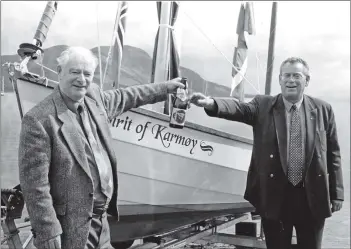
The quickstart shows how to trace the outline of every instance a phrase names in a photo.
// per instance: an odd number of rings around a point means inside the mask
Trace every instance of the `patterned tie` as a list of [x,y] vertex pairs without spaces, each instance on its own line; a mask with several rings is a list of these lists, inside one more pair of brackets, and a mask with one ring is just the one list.
[[105,163],[103,155],[101,150],[93,134],[90,123],[88,113],[86,109],[85,105],[79,105],[78,109],[77,109],[81,117],[81,118],[86,135],[93,153],[100,178],[101,186],[102,193],[108,198],[110,199],[112,195],[112,185],[113,187],[112,179],[111,175],[108,174],[107,164]]
[[289,181],[295,186],[302,181],[304,164],[303,159],[302,143],[301,122],[300,116],[296,105],[293,105],[291,109],[292,110],[290,130],[290,138],[289,155],[288,178]]

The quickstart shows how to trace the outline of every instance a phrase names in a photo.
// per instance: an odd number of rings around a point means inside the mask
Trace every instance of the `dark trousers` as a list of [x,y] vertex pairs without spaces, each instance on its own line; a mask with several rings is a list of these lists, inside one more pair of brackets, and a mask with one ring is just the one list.
[[106,212],[104,208],[102,207],[94,207],[94,209],[91,221],[91,225],[89,231],[88,239],[86,245],[85,244],[85,249],[113,249],[113,248],[110,242],[110,231]]
[[305,189],[300,183],[295,188],[290,182],[286,188],[285,198],[281,212],[281,218],[279,221],[262,218],[262,222],[264,233],[265,233],[267,249],[291,249],[291,243],[293,227],[295,227],[298,247],[300,249],[321,249],[321,245],[324,225],[325,219],[319,220],[315,220],[308,205]]

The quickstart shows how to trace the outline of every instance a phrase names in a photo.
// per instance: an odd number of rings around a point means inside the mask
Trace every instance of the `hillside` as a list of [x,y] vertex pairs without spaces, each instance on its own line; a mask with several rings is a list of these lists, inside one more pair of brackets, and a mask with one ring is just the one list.
[[[121,70],[121,77],[120,82],[122,87],[146,83],[150,81],[151,73],[152,58],[143,50],[135,47],[126,45],[123,50],[123,56]],[[181,67],[181,75],[188,78],[190,91],[195,91],[204,92],[207,82],[207,94],[213,96],[229,96],[230,90],[229,88],[212,82],[208,82],[195,72],[185,67]],[[56,59],[67,46],[63,45],[58,45],[45,49],[42,59],[45,66],[53,70],[56,70],[57,64]],[[10,62],[20,62],[20,57],[16,54],[14,55],[5,55],[1,56],[1,63]],[[5,84],[5,92],[11,92],[13,89],[8,79],[6,69],[2,67],[1,72],[4,76]],[[101,55],[102,67],[104,71],[109,47],[105,46],[101,46]],[[42,75],[42,68],[31,61],[28,65],[29,71],[37,74]],[[44,69],[45,76],[53,80],[57,80],[57,75],[49,70]],[[112,81],[108,72],[104,85],[104,89],[110,89],[112,86]],[[94,82],[99,83],[100,81],[100,71],[98,66],[95,73]],[[98,56],[98,47],[91,49],[95,55]]]

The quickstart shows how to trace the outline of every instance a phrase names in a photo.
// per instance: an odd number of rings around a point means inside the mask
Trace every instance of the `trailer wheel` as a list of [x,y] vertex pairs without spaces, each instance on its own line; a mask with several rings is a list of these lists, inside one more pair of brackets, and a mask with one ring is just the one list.
[[134,240],[129,240],[127,241],[115,242],[111,242],[111,245],[114,247],[112,248],[119,249],[126,249],[132,246],[134,242]]

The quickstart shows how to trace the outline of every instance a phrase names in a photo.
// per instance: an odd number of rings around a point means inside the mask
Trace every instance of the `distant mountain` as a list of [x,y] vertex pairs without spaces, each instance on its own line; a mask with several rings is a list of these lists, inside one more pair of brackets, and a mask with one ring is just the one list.
[[[150,82],[152,63],[152,59],[144,50],[131,46],[125,45],[123,49],[123,56],[121,70],[120,86],[123,87],[134,85],[143,84]],[[189,78],[189,84],[190,92],[194,91],[199,92],[204,92],[207,87],[207,95],[222,97],[227,97],[230,93],[230,88],[205,80],[197,73],[185,67],[181,67],[181,76]],[[38,58],[38,64],[41,59],[44,66],[56,71],[57,65],[56,59],[67,46],[63,45],[58,45],[45,49],[42,58]],[[41,75],[43,70],[47,78],[57,81],[57,75],[49,70],[45,69],[31,61],[28,65],[29,72]],[[100,46],[102,70],[104,71],[109,48],[108,46]],[[1,58],[1,64],[8,62],[20,62],[20,59],[18,55],[3,55]],[[10,92],[14,90],[8,79],[6,70],[3,66],[0,72],[4,75],[5,85],[5,92]],[[104,89],[111,89],[112,87],[111,73],[108,72],[104,83]],[[98,65],[95,73],[94,82],[99,83],[100,81],[100,69]],[[90,50],[98,57],[98,48],[96,47]]]

